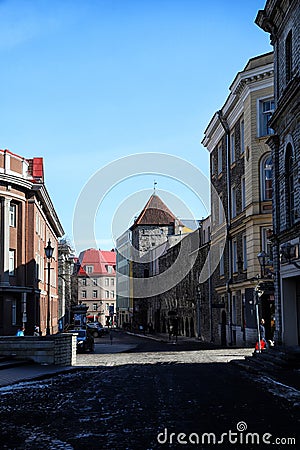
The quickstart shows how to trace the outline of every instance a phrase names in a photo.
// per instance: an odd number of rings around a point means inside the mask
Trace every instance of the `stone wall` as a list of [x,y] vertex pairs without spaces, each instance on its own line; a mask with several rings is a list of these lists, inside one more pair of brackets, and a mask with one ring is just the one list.
[[70,366],[76,364],[76,336],[68,333],[49,336],[43,336],[39,337],[31,336],[18,337],[14,336],[0,336],[0,356],[14,356],[19,359],[28,359],[41,364],[51,364],[63,366]]

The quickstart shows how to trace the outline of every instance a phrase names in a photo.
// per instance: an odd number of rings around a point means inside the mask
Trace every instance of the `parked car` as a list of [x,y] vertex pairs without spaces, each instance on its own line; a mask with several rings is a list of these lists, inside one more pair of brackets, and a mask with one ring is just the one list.
[[102,325],[98,322],[93,322],[95,323],[88,323],[87,325],[87,329],[88,329],[90,333],[94,338],[103,336],[105,333],[105,332]]
[[68,332],[76,335],[77,341],[77,352],[84,352],[88,351],[93,352],[94,350],[94,339],[93,337],[87,329],[80,329],[78,330],[68,330]]

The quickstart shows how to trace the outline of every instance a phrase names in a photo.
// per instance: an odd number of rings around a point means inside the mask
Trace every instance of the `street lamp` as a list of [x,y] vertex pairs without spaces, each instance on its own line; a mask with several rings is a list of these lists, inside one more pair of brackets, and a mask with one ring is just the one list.
[[50,264],[54,249],[51,245],[51,243],[50,238],[47,245],[44,249],[47,260],[48,281],[47,298],[47,327],[46,334],[50,336],[50,269]]
[[261,278],[264,278],[265,274],[265,272],[266,260],[268,256],[263,249],[257,256],[261,269]]
[[296,246],[291,244],[290,242],[285,242],[287,243],[282,244],[280,248],[280,253],[289,264],[293,264],[296,268],[300,269],[300,265],[296,262],[291,260],[291,259],[296,257]]

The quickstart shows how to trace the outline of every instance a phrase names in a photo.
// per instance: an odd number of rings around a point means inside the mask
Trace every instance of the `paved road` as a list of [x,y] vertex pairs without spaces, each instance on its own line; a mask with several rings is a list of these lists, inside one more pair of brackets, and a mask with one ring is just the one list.
[[[77,372],[55,376],[49,381],[29,383],[1,390],[0,403],[0,436],[3,449],[96,449],[144,450],[169,448],[208,449],[212,448],[245,449],[265,448],[256,444],[243,444],[247,433],[257,433],[247,437],[251,440],[266,440],[273,443],[277,439],[295,438],[297,443],[289,446],[285,440],[275,448],[299,448],[299,406],[292,407],[264,389],[262,385],[247,377],[227,361],[240,355],[241,350],[198,350],[184,342],[177,345],[145,341],[132,336],[117,334],[112,345],[132,345],[130,353],[112,354],[79,355],[78,364],[90,368],[79,367]],[[110,343],[99,340],[96,347]],[[213,445],[214,439],[223,443]]]

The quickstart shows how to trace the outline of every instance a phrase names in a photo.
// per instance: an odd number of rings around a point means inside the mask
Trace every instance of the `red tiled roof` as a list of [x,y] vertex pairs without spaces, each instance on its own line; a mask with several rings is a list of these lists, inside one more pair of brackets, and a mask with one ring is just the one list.
[[160,198],[157,194],[152,194],[147,203],[142,211],[134,222],[131,228],[132,229],[139,225],[167,225],[175,222],[176,218],[174,215]]
[[[103,251],[95,249],[88,249],[81,252],[79,256],[80,268],[78,272],[78,275],[110,275],[110,276],[115,275],[116,257],[116,253],[113,251]],[[88,274],[87,274],[85,270],[86,266],[93,266],[93,272]],[[112,272],[108,273],[107,266],[113,266]]]

